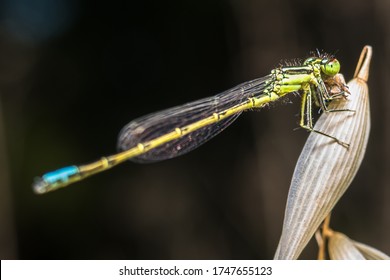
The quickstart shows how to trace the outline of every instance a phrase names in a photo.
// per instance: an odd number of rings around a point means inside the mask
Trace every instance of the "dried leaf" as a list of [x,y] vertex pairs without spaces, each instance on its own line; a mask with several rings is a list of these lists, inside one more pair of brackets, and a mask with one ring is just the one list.
[[389,260],[390,257],[378,250],[372,247],[365,244],[354,241],[349,238],[345,235],[339,232],[333,232],[329,237],[328,247],[328,251],[331,259],[336,260]]
[[338,232],[333,232],[333,234],[329,237],[328,250],[330,258],[330,259],[335,260],[365,260],[364,256],[363,255],[354,245],[353,241],[343,234]]
[[347,98],[341,98],[331,102],[330,109],[348,109],[352,111],[322,113],[314,128],[349,144],[349,149],[331,139],[315,132],[310,134],[298,160],[293,176],[289,191],[282,233],[274,259],[297,259],[302,251],[324,219],[332,209],[351,183],[362,161],[366,148],[370,127],[370,121],[369,100],[367,82],[372,50],[368,45],[363,50],[354,79],[348,83],[350,94]]
[[367,260],[390,260],[390,256],[387,255],[379,250],[365,244],[354,241],[353,240],[354,245],[362,254]]

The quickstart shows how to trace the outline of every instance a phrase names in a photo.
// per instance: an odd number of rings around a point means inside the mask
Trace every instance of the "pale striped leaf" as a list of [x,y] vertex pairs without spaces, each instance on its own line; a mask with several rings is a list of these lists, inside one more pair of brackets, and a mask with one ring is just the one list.
[[337,232],[333,232],[333,234],[329,237],[328,248],[330,259],[335,260],[365,260],[365,258],[361,252],[356,248],[352,240],[350,239],[345,235],[341,233]]
[[390,260],[390,256],[387,255],[379,250],[365,244],[354,241],[353,241],[355,246],[362,254],[367,260]]
[[348,149],[328,137],[315,133],[310,134],[298,160],[293,176],[289,191],[281,238],[274,259],[297,259],[302,251],[324,219],[332,209],[351,183],[362,161],[366,148],[370,127],[370,117],[368,88],[366,83],[368,79],[369,65],[371,58],[371,47],[366,46],[362,53],[363,59],[359,65],[354,78],[348,84],[350,94],[346,99],[342,98],[333,101],[330,105],[330,109],[347,109],[355,111],[322,113],[314,128],[349,144]]

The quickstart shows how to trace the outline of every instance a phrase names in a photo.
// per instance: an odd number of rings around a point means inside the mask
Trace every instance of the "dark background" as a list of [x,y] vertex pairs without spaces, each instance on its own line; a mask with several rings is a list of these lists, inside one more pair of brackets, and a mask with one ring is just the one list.
[[[172,160],[146,165],[127,163],[62,190],[41,196],[34,195],[31,188],[34,177],[66,165],[86,163],[116,152],[116,138],[121,128],[133,119],[152,112],[218,93],[244,81],[265,75],[283,59],[303,58],[316,48],[336,54],[342,65],[342,72],[349,81],[352,77],[363,45],[372,45],[374,53],[369,81],[372,113],[372,128],[366,156],[356,178],[333,212],[332,227],[354,239],[390,253],[390,147],[390,93],[388,89],[390,54],[390,5],[387,1],[231,0],[130,1],[2,0],[0,7],[0,257],[27,259],[271,259],[276,249],[282,225],[285,203],[294,166],[308,133],[298,128],[299,97],[291,104],[279,104],[268,109],[244,114],[222,134],[189,154]],[[300,258],[316,258],[317,247],[312,241]]]

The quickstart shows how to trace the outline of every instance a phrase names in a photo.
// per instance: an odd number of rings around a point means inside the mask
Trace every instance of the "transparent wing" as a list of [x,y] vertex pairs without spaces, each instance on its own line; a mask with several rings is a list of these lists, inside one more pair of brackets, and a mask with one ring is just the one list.
[[[246,82],[215,96],[206,98],[168,109],[139,118],[131,122],[124,127],[120,133],[118,140],[118,149],[122,151],[130,149],[136,146],[137,144],[146,142],[173,131],[177,128],[181,128],[210,116],[244,102],[249,98],[263,94],[263,91],[270,76],[265,77]],[[239,116],[241,111],[231,116],[215,123],[201,128],[179,138],[163,144],[139,156],[132,158],[132,161],[145,163],[159,161],[172,158],[187,153],[201,145],[219,133],[228,126]]]

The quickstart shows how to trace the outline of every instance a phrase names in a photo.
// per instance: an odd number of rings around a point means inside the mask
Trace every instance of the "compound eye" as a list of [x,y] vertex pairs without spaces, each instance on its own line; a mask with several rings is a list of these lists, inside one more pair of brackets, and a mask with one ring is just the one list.
[[337,59],[333,59],[331,60],[327,60],[323,61],[323,64],[321,64],[321,69],[324,74],[328,76],[334,76],[339,73],[340,69],[340,64],[338,60]]

